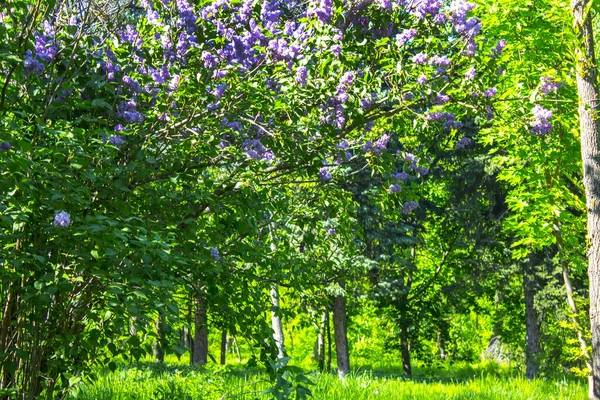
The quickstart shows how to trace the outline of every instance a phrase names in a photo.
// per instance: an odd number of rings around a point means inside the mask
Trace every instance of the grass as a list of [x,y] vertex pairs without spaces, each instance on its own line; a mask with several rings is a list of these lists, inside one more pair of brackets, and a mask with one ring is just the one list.
[[[314,399],[341,400],[407,400],[418,399],[435,400],[440,399],[449,400],[567,400],[586,399],[586,389],[583,381],[564,378],[560,380],[540,379],[530,381],[512,373],[506,368],[489,363],[480,365],[461,365],[444,368],[416,368],[414,375],[409,380],[392,367],[373,370],[357,369],[342,381],[334,374],[309,373],[309,377],[315,384],[311,387]],[[70,396],[70,400],[117,400],[160,399],[179,400],[200,399],[217,400],[222,398],[244,400],[269,397],[259,395],[269,384],[266,376],[257,370],[244,369],[242,365],[222,367],[211,365],[203,369],[186,366],[183,362],[169,359],[167,363],[162,365],[149,362],[142,362],[131,365],[123,365],[116,371],[100,370],[95,381],[79,385]]]

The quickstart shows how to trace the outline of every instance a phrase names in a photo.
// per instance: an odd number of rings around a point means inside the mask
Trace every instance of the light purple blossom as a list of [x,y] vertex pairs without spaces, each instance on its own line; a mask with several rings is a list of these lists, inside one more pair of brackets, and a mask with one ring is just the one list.
[[540,78],[541,84],[540,89],[544,95],[548,95],[553,92],[557,93],[556,92],[564,85],[560,82],[553,81],[550,77],[548,77],[544,76]]
[[403,187],[399,184],[393,184],[389,186],[389,192],[390,194],[395,193],[401,192],[402,188]]
[[401,33],[396,36],[396,42],[397,46],[401,47],[403,46],[416,36],[418,32],[417,31],[417,30],[412,28],[410,29],[404,29]]
[[471,138],[467,137],[463,137],[457,141],[455,145],[455,149],[458,150],[463,150],[469,147],[473,144],[473,140]]
[[420,65],[424,64],[428,62],[428,58],[427,54],[422,52],[415,55],[412,58],[413,63],[417,64],[415,65]]
[[505,39],[501,39],[492,50],[492,57],[496,57],[501,55],[503,51],[503,50],[506,46],[506,41]]
[[327,182],[331,181],[332,179],[332,177],[331,172],[330,172],[328,167],[322,167],[319,171],[319,177],[322,181]]
[[474,80],[476,76],[476,69],[473,67],[472,66],[465,74],[465,78],[468,80]]
[[297,69],[295,81],[301,86],[305,86],[307,84],[307,80],[308,76],[307,68],[303,66],[302,66]]
[[411,201],[409,202],[405,202],[401,208],[401,212],[404,214],[408,214],[410,213],[420,205],[415,201]]
[[71,223],[71,217],[69,213],[65,211],[60,211],[55,214],[54,219],[54,226],[63,228],[68,227]]
[[545,109],[538,104],[536,104],[532,110],[534,120],[531,125],[531,133],[536,136],[543,136],[549,133],[553,130],[553,126],[550,121],[553,114],[551,110]]
[[423,85],[427,83],[428,82],[428,78],[423,74],[422,74],[415,80],[421,85]]
[[484,91],[484,96],[488,98],[491,98],[495,97],[497,93],[497,89],[494,87],[490,87]]
[[221,258],[219,254],[219,253],[218,249],[213,247],[214,248],[211,248],[210,253],[211,257],[216,260],[220,260]]
[[352,85],[356,77],[356,74],[352,71],[348,71],[344,73],[340,79],[340,84],[342,84],[348,87]]

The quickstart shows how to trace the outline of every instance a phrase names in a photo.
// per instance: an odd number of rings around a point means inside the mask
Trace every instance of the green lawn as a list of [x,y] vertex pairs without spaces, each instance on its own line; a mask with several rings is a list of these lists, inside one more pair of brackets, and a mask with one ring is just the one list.
[[[504,368],[487,364],[482,366],[455,366],[443,369],[417,368],[412,379],[407,379],[392,368],[371,371],[359,369],[342,381],[333,374],[310,373],[309,377],[315,384],[311,389],[315,399],[348,400],[446,399],[519,400],[545,400],[556,399],[573,400],[586,398],[585,381],[540,379],[531,382],[518,376],[512,375]],[[199,370],[177,362],[170,362],[164,365],[143,362],[130,366],[123,365],[115,372],[101,370],[94,382],[80,385],[72,394],[70,399],[86,400],[131,399],[241,399],[270,398],[259,394],[269,385],[265,375],[238,365],[225,367],[211,366],[207,369]]]

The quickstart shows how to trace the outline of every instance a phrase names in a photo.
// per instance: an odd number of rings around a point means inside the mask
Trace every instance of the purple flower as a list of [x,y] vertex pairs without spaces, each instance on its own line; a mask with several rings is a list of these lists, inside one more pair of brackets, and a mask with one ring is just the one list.
[[385,150],[390,139],[390,135],[388,134],[383,134],[382,137],[377,140],[374,145],[372,150],[374,154],[378,155],[384,150]]
[[410,2],[411,6],[411,13],[417,16],[418,18],[423,19],[428,15],[433,17],[437,16],[439,12],[442,5],[439,0],[415,0]]
[[209,91],[209,92],[217,98],[222,98],[224,95],[227,88],[227,85],[223,83],[224,84],[217,84],[214,89]]
[[401,33],[396,36],[396,42],[397,46],[401,47],[403,46],[417,35],[417,33],[418,33],[416,29],[410,28],[412,29],[406,29]]
[[506,41],[505,39],[501,39],[492,50],[492,57],[496,57],[501,55],[503,50],[506,46]]
[[2,142],[4,143],[0,143],[0,152],[7,151],[11,149],[12,149],[12,145],[8,142]]
[[117,114],[116,112],[117,117],[123,119],[126,124],[139,123],[143,122],[144,119],[143,114],[137,111],[136,106],[137,108],[137,103],[132,100],[130,101],[122,101],[117,108]]
[[44,64],[33,58],[33,53],[29,50],[27,50],[25,55],[24,62],[24,69],[25,75],[30,75],[28,74],[34,73],[35,75],[39,75],[43,73],[45,67]]
[[448,95],[440,93],[437,93],[435,98],[433,99],[432,103],[435,104],[444,104],[450,101],[450,97]]
[[302,66],[297,69],[296,76],[296,82],[301,86],[305,86],[307,83],[308,74],[307,72],[307,68],[303,66]]
[[446,56],[441,56],[435,55],[429,60],[429,64],[433,66],[443,67],[447,67],[451,65],[451,60]]
[[63,228],[68,227],[71,223],[71,218],[70,214],[65,211],[60,211],[55,214],[54,219],[54,226]]
[[392,172],[391,177],[396,180],[399,181],[404,182],[404,183],[409,179],[409,175],[405,172],[401,171],[403,172],[393,173]]
[[214,248],[211,248],[210,253],[211,257],[216,260],[220,260],[221,258],[219,254],[219,253],[218,249],[213,247]]
[[327,234],[330,235],[334,235],[336,232],[335,228],[330,228],[327,230]]
[[348,87],[352,85],[356,77],[356,74],[352,71],[347,71],[347,72],[343,74],[343,75],[340,79],[340,84],[342,84]]
[[398,184],[393,184],[389,186],[389,192],[390,194],[395,193],[401,192],[402,188],[402,186]]
[[218,60],[216,56],[207,51],[203,51],[201,57],[205,67],[209,69],[213,69],[217,66],[217,62]]
[[541,90],[544,95],[548,95],[552,92],[556,92],[564,85],[560,82],[556,82],[554,81],[549,77],[545,77],[545,76],[540,78],[541,82],[540,90]]
[[124,136],[120,135],[114,135],[113,137],[112,135],[108,141],[108,144],[115,145],[113,146],[119,147],[125,144],[126,142]]
[[315,13],[320,22],[327,25],[331,20],[332,16],[332,0],[320,0],[319,2],[319,6],[315,11]]
[[414,55],[412,59],[413,63],[414,63],[417,65],[421,65],[427,63],[428,59],[428,58],[427,54],[423,53],[419,53],[415,55]]
[[411,201],[409,202],[405,202],[401,208],[401,212],[404,214],[408,214],[410,213],[420,205],[415,201]]
[[40,34],[36,34],[35,52],[35,56],[42,61],[47,63],[51,62],[58,52],[58,47],[54,44],[50,44],[48,38]]
[[335,145],[338,149],[340,149],[345,150],[349,148],[349,144],[347,140],[345,139],[344,139],[339,143]]
[[497,89],[494,87],[490,87],[484,91],[484,96],[488,98],[491,98],[495,97],[497,93]]
[[423,74],[422,74],[415,80],[421,85],[423,85],[428,82],[428,78]]
[[342,51],[342,46],[338,44],[331,46],[330,51],[337,57],[339,57]]
[[553,126],[550,121],[553,114],[551,110],[545,109],[538,104],[536,104],[532,110],[534,120],[531,125],[531,134],[538,136],[543,136],[549,133],[553,130]]
[[458,150],[463,150],[469,147],[473,144],[473,140],[471,138],[467,137],[462,137],[455,145],[455,149]]
[[331,181],[332,179],[332,177],[331,172],[330,172],[328,167],[322,167],[319,171],[319,177],[322,181],[327,182]]
[[474,80],[476,76],[476,69],[473,67],[472,66],[465,74],[465,78],[468,80]]

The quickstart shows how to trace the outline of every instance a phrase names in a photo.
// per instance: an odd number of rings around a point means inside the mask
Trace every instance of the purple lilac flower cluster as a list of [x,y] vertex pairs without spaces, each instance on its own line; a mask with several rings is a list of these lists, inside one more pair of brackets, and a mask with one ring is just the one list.
[[373,144],[371,140],[367,140],[363,148],[363,152],[370,152],[377,156],[381,154],[381,152],[385,150],[389,141],[391,137],[389,134],[385,133]]
[[219,252],[217,248],[213,247],[212,249],[211,247],[210,253],[211,257],[216,260],[220,260],[221,258],[219,254]]
[[55,214],[54,219],[54,226],[63,228],[68,227],[71,223],[71,217],[69,213],[65,211],[60,211]]
[[330,171],[328,167],[321,167],[319,171],[319,178],[324,182],[328,182],[332,180],[332,176]]
[[42,74],[45,68],[45,64],[50,63],[56,56],[58,52],[58,48],[53,39],[54,31],[47,21],[44,21],[44,33],[35,33],[35,39],[34,52],[27,50],[24,59],[24,66],[25,74],[29,75],[32,73],[36,75]]
[[133,100],[128,101],[122,101],[117,108],[117,114],[116,112],[117,117],[123,120],[127,124],[139,123],[143,122],[144,118],[142,113],[137,110],[137,103]]
[[417,36],[418,32],[416,29],[411,28],[409,29],[404,29],[401,33],[396,36],[396,43],[398,47],[402,47],[403,46],[415,37]]
[[402,191],[402,186],[399,184],[391,184],[389,187],[389,192],[390,194],[394,193],[398,193]]
[[443,127],[447,129],[459,129],[462,127],[462,123],[460,121],[456,121],[456,116],[454,113],[444,112],[431,112],[426,115],[427,120],[432,121],[438,121],[443,122]]
[[552,118],[552,111],[545,109],[538,104],[536,104],[532,110],[534,120],[531,125],[531,134],[538,136],[543,136],[548,134],[553,130],[553,126],[550,121]]
[[12,149],[12,146],[10,142],[6,141],[7,142],[0,143],[0,152],[7,151]]
[[275,155],[272,150],[264,146],[260,140],[261,139],[248,139],[242,145],[248,157],[255,160],[270,161],[275,159]]
[[504,39],[500,39],[502,40],[499,40],[495,47],[491,50],[492,56],[493,58],[497,57],[501,55],[503,51],[506,46],[506,40]]
[[410,201],[404,203],[401,209],[401,212],[404,214],[408,214],[415,210],[419,205],[418,202],[414,201]]
[[463,137],[457,141],[455,145],[455,149],[458,150],[462,150],[466,149],[472,145],[474,143],[472,139],[468,137]]
[[560,82],[554,81],[549,77],[544,76],[540,78],[541,83],[540,88],[541,92],[546,96],[553,92],[555,93],[564,85]]

